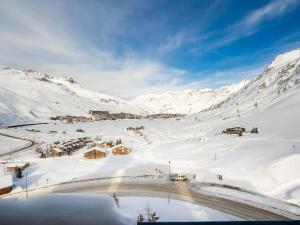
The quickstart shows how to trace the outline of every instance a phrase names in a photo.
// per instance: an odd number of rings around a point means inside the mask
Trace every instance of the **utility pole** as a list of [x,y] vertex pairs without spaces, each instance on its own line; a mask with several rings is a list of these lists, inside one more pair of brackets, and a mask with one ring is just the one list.
[[148,222],[150,222],[149,218],[150,220],[150,208],[148,204],[145,210],[147,212],[147,216]]

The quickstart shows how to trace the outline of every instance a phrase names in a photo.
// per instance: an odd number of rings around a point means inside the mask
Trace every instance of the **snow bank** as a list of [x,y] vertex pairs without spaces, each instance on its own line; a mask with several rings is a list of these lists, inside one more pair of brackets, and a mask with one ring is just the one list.
[[26,225],[51,225],[55,224],[58,225],[62,224],[67,225],[124,225],[134,224],[133,222],[119,213],[113,199],[109,196],[99,195],[66,194],[65,194],[53,194],[26,199],[2,199],[0,202],[0,224],[13,225],[17,225],[21,224]]
[[156,213],[156,215],[160,217],[158,222],[162,222],[173,221],[179,222],[190,221],[188,222],[197,221],[224,221],[241,220],[241,219],[219,211],[202,206],[183,201],[163,198],[151,197],[119,197],[120,207],[120,212],[124,215],[136,220],[138,216],[141,212],[146,222],[147,220],[147,215],[146,208],[150,209],[150,213]]
[[11,174],[6,174],[6,172],[4,166],[0,164],[0,189],[3,188],[12,187],[13,183],[13,179]]

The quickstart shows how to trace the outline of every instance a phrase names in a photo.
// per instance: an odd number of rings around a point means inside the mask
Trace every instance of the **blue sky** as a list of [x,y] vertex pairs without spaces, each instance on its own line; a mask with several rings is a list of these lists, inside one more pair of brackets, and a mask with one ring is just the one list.
[[300,0],[267,0],[249,1],[243,0],[149,1],[143,0],[129,1],[74,1],[61,0],[47,1],[15,1],[7,0],[0,3],[0,64],[7,65],[18,68],[32,68],[57,75],[71,75],[85,87],[126,98],[148,93],[159,93],[170,90],[180,90],[194,88],[214,88],[251,78],[260,73],[267,64],[278,54],[300,47]]

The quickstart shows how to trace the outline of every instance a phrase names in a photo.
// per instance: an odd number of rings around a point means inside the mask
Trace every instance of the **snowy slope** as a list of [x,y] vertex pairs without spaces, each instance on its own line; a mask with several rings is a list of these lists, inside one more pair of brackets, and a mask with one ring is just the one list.
[[237,117],[248,112],[256,113],[271,109],[272,108],[281,108],[290,110],[290,109],[299,104],[299,99],[293,95],[297,95],[299,91],[300,81],[300,50],[298,49],[277,56],[270,65],[266,68],[264,72],[251,81],[236,93],[230,96],[222,102],[211,107],[201,114],[222,116],[225,119]]
[[[219,103],[202,112],[179,119],[159,120],[133,120],[111,121],[98,121],[91,123],[83,123],[67,124],[61,123],[35,126],[42,132],[36,133],[26,132],[25,128],[8,130],[12,135],[19,136],[27,135],[41,142],[53,143],[58,140],[66,140],[83,135],[75,131],[81,127],[85,131],[84,135],[95,137],[99,135],[105,140],[114,140],[121,138],[123,144],[130,146],[133,150],[129,155],[118,157],[109,154],[105,159],[97,160],[84,160],[80,151],[72,156],[58,158],[38,159],[39,155],[33,152],[23,153],[13,157],[17,160],[32,160],[31,165],[27,170],[30,187],[66,181],[74,179],[111,176],[134,176],[155,173],[155,168],[159,168],[167,174],[170,161],[172,172],[180,172],[188,174],[196,174],[196,178],[199,183],[217,183],[235,186],[268,196],[300,205],[300,113],[300,54],[296,50],[276,57],[272,64],[260,75],[238,91]],[[236,191],[239,198],[247,198],[247,201],[257,201],[264,205],[268,205],[290,211],[300,215],[300,208],[280,203],[274,200],[259,199],[260,196]],[[259,134],[246,133],[241,137],[234,135],[222,135],[222,129],[236,126],[245,127],[249,132],[254,126],[258,128]],[[209,186],[205,190],[233,196],[233,191]],[[131,126],[135,127],[141,125],[145,126],[141,134],[126,130]],[[25,187],[25,180],[21,179],[16,182],[17,190]],[[223,181],[218,180],[217,174],[223,175]],[[56,129],[54,134],[49,132]]]
[[52,77],[48,75],[30,70],[16,70],[1,66],[0,69],[0,124],[3,123],[19,122],[40,120],[49,118],[50,116],[61,115],[87,115],[89,110],[107,110],[113,112],[123,112],[142,113],[142,110],[118,98],[103,94],[90,91],[79,86],[72,78],[68,77],[61,78],[57,77]]
[[209,108],[211,105],[216,104],[222,101],[232,94],[236,92],[246,85],[249,81],[242,81],[242,82],[228,86],[223,87],[219,89],[198,89],[179,91],[174,91],[166,92],[162,94],[152,94],[144,95],[134,98],[131,102],[137,105],[150,113],[169,113],[190,114],[199,112],[204,109]]
[[[214,106],[209,109],[191,117],[187,120],[185,129],[191,132],[208,131],[205,136],[210,140],[199,149],[199,153],[204,161],[200,162],[203,167],[211,171],[216,171],[224,174],[231,179],[241,182],[243,181],[249,183],[243,186],[274,197],[287,200],[291,202],[300,203],[300,179],[299,175],[300,167],[300,157],[299,159],[300,148],[300,50],[294,50],[294,51],[279,55],[265,71],[239,91],[220,104]],[[220,135],[224,128],[239,126],[245,127],[248,131],[257,126],[260,133],[255,135],[247,134],[243,137],[239,138],[235,136]],[[212,154],[216,154],[217,158],[216,162],[205,161],[207,157],[213,158]],[[195,125],[195,117],[199,125]],[[181,129],[178,133],[184,133]]]

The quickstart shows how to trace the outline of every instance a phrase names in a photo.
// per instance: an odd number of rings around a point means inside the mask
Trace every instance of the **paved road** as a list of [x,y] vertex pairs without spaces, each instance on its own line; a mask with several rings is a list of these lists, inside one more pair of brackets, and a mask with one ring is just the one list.
[[108,183],[110,182],[103,183],[94,181],[94,182],[71,183],[57,186],[50,192],[57,193],[78,193],[101,194],[111,194],[115,193],[119,196],[136,196],[159,197],[168,198],[187,201],[193,203],[209,207],[235,216],[247,220],[288,220],[290,219],[286,216],[260,208],[259,207],[215,196],[208,195],[204,193],[198,192],[189,187],[187,184],[179,182],[166,182],[168,181],[149,183],[148,182],[142,183],[121,183],[123,182],[115,183]]
[[20,148],[10,151],[9,151],[6,153],[4,153],[0,154],[0,157],[6,156],[10,156],[8,155],[16,153],[27,150],[31,148],[35,145],[37,144],[32,140],[18,137],[2,133],[0,133],[0,136],[2,136],[15,139],[19,140],[28,141],[30,142],[30,144]]

